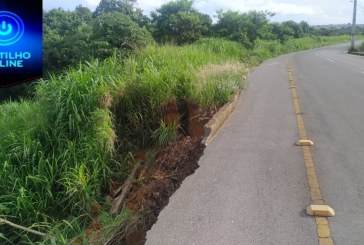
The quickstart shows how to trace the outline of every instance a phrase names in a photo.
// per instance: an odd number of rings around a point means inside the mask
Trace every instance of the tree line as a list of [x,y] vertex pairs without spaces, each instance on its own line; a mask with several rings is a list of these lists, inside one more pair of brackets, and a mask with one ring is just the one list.
[[287,21],[280,23],[271,23],[270,18],[275,14],[270,12],[254,11],[243,13],[236,11],[217,11],[217,20],[215,24],[209,15],[200,12],[194,8],[192,0],[177,0],[166,3],[151,13],[150,17],[143,14],[142,10],[136,7],[136,0],[102,0],[93,13],[89,8],[78,5],[74,11],[66,11],[60,8],[44,12],[44,58],[45,72],[58,72],[70,66],[75,66],[81,61],[86,61],[96,58],[102,59],[111,56],[115,49],[126,55],[134,50],[152,43],[182,45],[192,43],[204,37],[215,37],[224,38],[242,43],[247,48],[253,48],[257,39],[270,40],[276,40],[283,43],[292,38],[298,38],[316,34],[314,29],[304,21],[297,23],[293,21]]

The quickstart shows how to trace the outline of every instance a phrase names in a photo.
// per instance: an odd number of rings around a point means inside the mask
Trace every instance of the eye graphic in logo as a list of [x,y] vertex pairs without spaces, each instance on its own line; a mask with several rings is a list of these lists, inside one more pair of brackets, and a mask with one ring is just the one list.
[[0,46],[7,46],[11,45],[15,43],[21,39],[24,33],[24,24],[20,17],[13,13],[8,11],[0,11]]

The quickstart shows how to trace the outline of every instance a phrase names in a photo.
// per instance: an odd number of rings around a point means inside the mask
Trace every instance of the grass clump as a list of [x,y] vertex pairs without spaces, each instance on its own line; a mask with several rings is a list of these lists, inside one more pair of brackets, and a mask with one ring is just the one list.
[[243,57],[246,50],[242,45],[234,42],[217,39],[203,39],[195,44],[181,47],[171,46],[152,46],[139,52],[138,54],[130,59],[125,63],[126,71],[133,71],[126,75],[128,78],[127,84],[131,86],[139,86],[138,90],[146,94],[149,98],[152,107],[155,108],[166,105],[173,99],[187,99],[191,89],[197,89],[191,84],[197,82],[197,71],[201,68],[209,64],[219,64],[229,62],[235,62]]
[[[123,86],[117,75],[117,68],[111,60],[101,63],[90,64],[80,68],[71,70],[63,75],[40,83],[37,87],[35,100],[4,104],[0,105],[0,129],[2,136],[0,143],[0,160],[3,164],[0,173],[0,188],[2,192],[0,199],[0,215],[4,218],[27,227],[36,227],[48,233],[52,227],[67,220],[70,225],[73,219],[77,219],[77,224],[86,225],[90,219],[89,214],[93,205],[101,201],[102,192],[110,182],[110,172],[118,166],[110,161],[113,155],[115,136],[110,110],[100,106],[100,95],[107,82],[109,88],[118,89]],[[0,224],[0,233],[4,234],[14,244],[20,244],[28,239],[32,240],[37,238],[27,234],[12,230]]]
[[179,126],[177,122],[176,121],[172,122],[174,123],[168,124],[162,120],[161,120],[159,128],[153,132],[153,136],[151,136],[155,138],[155,141],[157,146],[162,148],[166,146],[170,142],[176,141],[178,137],[178,132]]
[[226,63],[222,64],[207,65],[205,66],[197,73],[197,82],[193,84],[193,89],[191,89],[190,100],[191,101],[198,105],[203,109],[216,105],[216,101],[220,103],[220,105],[228,102],[233,94],[237,93],[243,88],[244,82],[248,73],[248,68],[242,63]]

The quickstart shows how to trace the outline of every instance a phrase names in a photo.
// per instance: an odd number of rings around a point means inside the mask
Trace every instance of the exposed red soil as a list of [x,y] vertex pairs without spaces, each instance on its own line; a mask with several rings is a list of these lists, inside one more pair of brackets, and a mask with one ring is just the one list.
[[[180,186],[183,180],[190,175],[199,167],[198,162],[203,153],[205,146],[202,142],[204,131],[204,126],[212,116],[216,110],[209,110],[209,112],[202,115],[200,110],[197,105],[185,102],[176,103],[172,102],[167,105],[163,111],[162,118],[167,125],[181,125],[181,133],[189,136],[184,136],[176,142],[171,143],[165,148],[159,151],[156,155],[156,159],[154,163],[151,167],[145,166],[141,169],[128,195],[125,207],[135,212],[139,212],[143,214],[143,218],[142,225],[128,236],[117,242],[117,244],[136,245],[141,245],[145,243],[145,239],[146,233],[157,220],[159,213],[168,203],[169,199],[172,195]],[[145,161],[145,152],[140,151],[135,154],[134,158],[139,161]],[[112,193],[119,188],[114,184]]]
[[128,196],[126,207],[136,212],[141,211],[147,214],[145,217],[143,230],[145,231],[149,230],[156,221],[159,213],[168,203],[169,198],[179,187],[184,179],[195,171],[198,167],[198,160],[202,155],[205,147],[201,142],[201,138],[186,137],[169,145],[169,146],[159,152],[157,156],[157,159],[153,166],[149,169],[145,168],[140,172],[139,177]]
[[164,111],[164,119],[163,117],[164,122],[168,125],[179,124],[180,122],[180,114],[179,109],[176,102],[170,102],[172,103],[168,103]]
[[191,103],[187,103],[187,135],[191,136],[192,137],[203,137],[204,135],[204,127],[213,116],[219,109],[222,106],[214,106],[204,110],[202,110],[196,105]]
[[188,103],[187,106],[187,117],[188,119],[187,124],[188,132],[186,133],[192,137],[202,137],[204,134],[204,125],[208,122],[209,118],[204,118],[201,116],[201,112],[198,106],[194,104]]

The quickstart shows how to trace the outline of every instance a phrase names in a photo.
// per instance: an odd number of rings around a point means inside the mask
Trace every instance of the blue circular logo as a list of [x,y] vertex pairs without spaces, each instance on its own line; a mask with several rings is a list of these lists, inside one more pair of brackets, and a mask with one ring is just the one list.
[[20,17],[17,15],[11,12],[7,11],[0,11],[0,46],[7,46],[11,45],[15,43],[21,39],[24,33],[24,24]]

